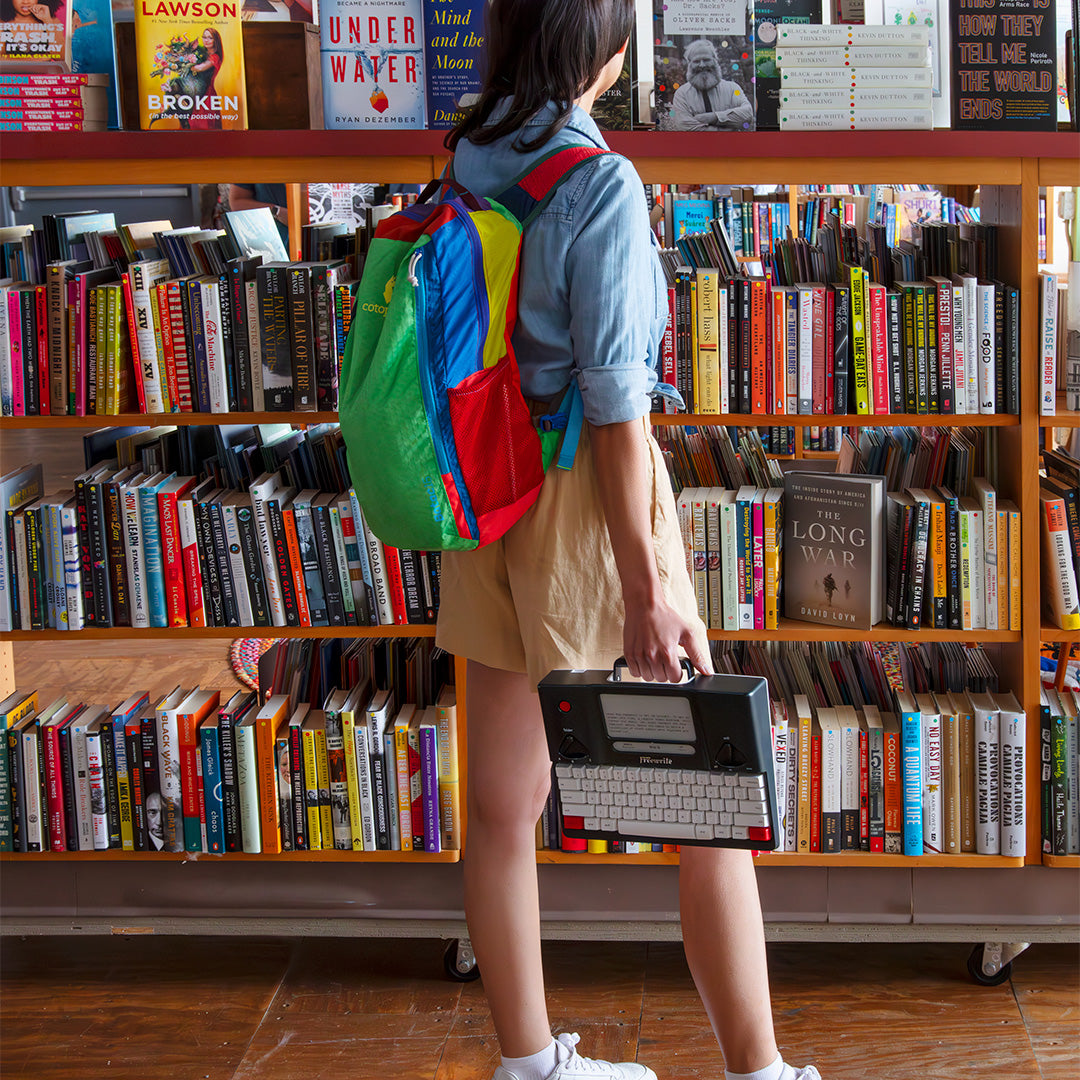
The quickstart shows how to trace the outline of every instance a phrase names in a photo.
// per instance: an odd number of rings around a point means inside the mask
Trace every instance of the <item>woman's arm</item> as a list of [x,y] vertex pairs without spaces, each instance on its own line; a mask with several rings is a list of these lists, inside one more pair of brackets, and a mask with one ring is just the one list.
[[623,593],[625,612],[623,648],[630,674],[657,681],[678,681],[682,677],[678,649],[681,645],[698,672],[713,672],[707,642],[699,637],[694,626],[668,605],[662,591],[653,545],[651,499],[648,483],[648,449],[641,420],[589,427],[600,496]]

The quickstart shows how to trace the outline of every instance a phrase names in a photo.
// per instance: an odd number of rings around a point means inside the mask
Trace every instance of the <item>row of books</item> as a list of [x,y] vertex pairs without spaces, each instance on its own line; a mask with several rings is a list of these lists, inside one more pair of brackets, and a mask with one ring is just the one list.
[[1042,588],[1043,612],[1053,624],[1065,630],[1080,630],[1080,460],[1063,448],[1047,448],[1042,451],[1039,482]]
[[39,709],[39,693],[17,691],[0,705],[0,850],[33,852],[98,850],[274,853],[299,850],[406,851],[440,852],[460,847],[455,689],[445,686],[434,706],[395,702],[391,690],[375,690],[366,682],[328,694],[320,709],[278,693],[264,702],[253,692],[239,690],[224,703],[219,690],[177,688],[152,703],[148,692],[137,692],[115,707],[87,704],[67,693]]
[[439,555],[384,546],[367,527],[353,490],[324,491],[290,485],[283,471],[260,474],[246,491],[220,487],[215,479],[162,471],[147,474],[137,464],[121,468],[109,460],[76,476],[73,491],[32,496],[43,487],[40,465],[3,477],[3,486],[26,497],[6,509],[1,596],[10,629],[79,631],[85,627],[316,626],[366,626],[434,622],[439,592]]
[[780,23],[777,28],[776,63],[780,74],[779,119],[780,131],[924,129],[933,128],[932,92],[934,83],[929,28],[924,25],[869,26],[857,25],[816,26],[807,24]]
[[0,131],[38,130],[55,131],[104,131],[108,126],[110,106],[110,78],[109,74],[81,73],[33,73],[24,75],[0,74]]
[[[5,415],[103,415],[127,413],[336,410],[338,375],[352,312],[352,267],[347,259],[289,263],[268,209],[231,213],[230,231],[153,228],[152,246],[139,247],[132,257],[106,241],[125,233],[108,220],[99,231],[76,234],[89,259],[68,258],[46,263],[43,281],[0,282],[0,411]],[[277,247],[263,247],[269,231]],[[282,257],[272,262],[263,256],[272,251]]]
[[1046,416],[1056,415],[1059,394],[1063,396],[1065,410],[1080,411],[1080,321],[1075,314],[1070,317],[1070,301],[1074,306],[1079,302],[1075,296],[1071,296],[1064,275],[1046,271],[1039,274],[1040,414]]
[[1044,685],[1041,689],[1040,705],[1041,719],[1040,739],[1041,829],[1042,851],[1047,854],[1057,855],[1080,854],[1080,741],[1077,736],[1080,725],[1080,691],[1060,689]]
[[729,194],[724,194],[709,185],[692,192],[682,192],[666,185],[646,185],[647,199],[651,206],[659,198],[662,204],[663,214],[656,226],[657,237],[662,246],[672,247],[681,236],[708,228],[709,222],[716,217],[723,222],[735,256],[758,258],[772,250],[773,244],[784,236],[791,225],[790,208],[785,193],[758,194],[752,187],[732,187]]
[[718,269],[720,250],[711,231],[686,235],[665,258],[669,316],[661,357],[663,379],[678,388],[690,412],[705,414],[806,415],[971,414],[1019,411],[1019,290],[969,274],[897,282],[892,288],[871,280],[869,272],[856,264],[844,267],[844,281],[830,283],[807,281],[781,286],[764,277],[737,276]]
[[939,220],[950,224],[971,223],[979,221],[979,209],[966,207],[954,198],[935,191],[910,192],[889,189],[890,200],[876,204],[876,211],[868,219],[867,215],[872,205],[868,195],[827,194],[823,195],[799,195],[797,236],[813,243],[817,242],[819,229],[829,222],[834,213],[840,221],[861,231],[868,220],[884,227],[887,246],[896,248],[902,240],[911,240],[912,226],[926,221]]

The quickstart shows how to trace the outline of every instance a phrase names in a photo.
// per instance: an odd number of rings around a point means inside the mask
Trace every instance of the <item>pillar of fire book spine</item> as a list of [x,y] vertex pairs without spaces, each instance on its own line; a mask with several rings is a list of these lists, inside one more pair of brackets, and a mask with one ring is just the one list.
[[145,130],[234,130],[247,128],[246,90],[239,0],[135,0],[136,67],[138,72],[140,127]]
[[425,127],[424,13],[422,0],[325,0],[320,10],[320,38],[325,126],[329,129],[420,129]]

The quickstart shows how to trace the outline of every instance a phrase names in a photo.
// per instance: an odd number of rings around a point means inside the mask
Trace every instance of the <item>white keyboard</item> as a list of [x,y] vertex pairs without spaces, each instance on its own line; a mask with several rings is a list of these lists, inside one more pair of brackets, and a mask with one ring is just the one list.
[[608,834],[608,839],[649,839],[659,842],[711,842],[729,840],[772,842],[765,775],[758,773],[559,763],[554,767],[564,827]]

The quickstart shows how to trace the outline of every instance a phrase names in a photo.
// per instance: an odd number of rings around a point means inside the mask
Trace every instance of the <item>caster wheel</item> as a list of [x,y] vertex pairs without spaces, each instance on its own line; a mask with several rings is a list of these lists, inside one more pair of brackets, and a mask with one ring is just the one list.
[[992,974],[987,974],[983,969],[984,945],[976,945],[968,957],[967,966],[969,974],[976,983],[985,986],[997,986],[1007,981],[1011,977],[1012,965],[1011,961],[1005,964]]
[[479,978],[480,972],[470,945],[467,939],[451,940],[444,953],[444,967],[447,974],[453,980],[463,982],[470,982]]

